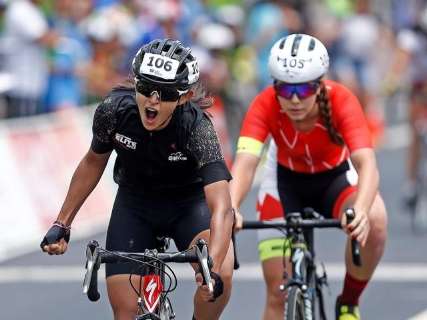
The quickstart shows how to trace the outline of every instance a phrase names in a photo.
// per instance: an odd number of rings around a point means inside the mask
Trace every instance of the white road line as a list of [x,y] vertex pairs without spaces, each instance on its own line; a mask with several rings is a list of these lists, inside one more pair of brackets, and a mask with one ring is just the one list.
[[[74,266],[4,266],[0,267],[0,283],[39,282],[82,282],[85,270],[82,266]],[[427,263],[421,263],[406,264],[398,263],[384,263],[379,266],[374,275],[373,281],[394,282],[427,282]],[[262,280],[262,272],[259,263],[243,263],[240,269],[235,272],[233,279],[237,281],[258,281]],[[329,281],[341,281],[344,274],[344,265],[336,263],[325,263]],[[172,267],[179,280],[192,280],[194,276],[192,269],[187,265],[175,264]],[[99,280],[104,282],[104,271],[102,267],[100,271]]]

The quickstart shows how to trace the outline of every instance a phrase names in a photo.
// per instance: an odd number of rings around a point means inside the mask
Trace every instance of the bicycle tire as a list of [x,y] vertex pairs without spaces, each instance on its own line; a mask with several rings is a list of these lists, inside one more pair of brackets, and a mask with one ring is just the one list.
[[160,320],[170,320],[175,318],[169,299],[165,299],[163,303],[161,305],[159,310]]
[[303,294],[301,289],[297,286],[293,286],[288,289],[288,295],[287,300],[285,303],[285,307],[284,320],[305,320],[306,314],[305,316],[304,299]]

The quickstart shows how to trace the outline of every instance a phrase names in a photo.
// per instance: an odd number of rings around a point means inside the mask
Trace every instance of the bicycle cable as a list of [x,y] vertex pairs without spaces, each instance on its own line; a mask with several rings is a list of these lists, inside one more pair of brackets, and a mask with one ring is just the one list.
[[[131,261],[138,263],[136,264],[147,266],[159,271],[159,273],[166,275],[169,281],[169,288],[161,292],[167,294],[175,290],[177,285],[177,279],[175,274],[170,266],[169,266],[161,260],[154,257],[148,257],[151,259],[156,261],[160,264],[164,265],[169,270],[172,275],[165,271],[160,267],[149,262],[143,261],[133,258],[125,256],[116,252],[111,251],[101,248],[100,249],[100,253],[103,252],[111,254],[122,258]],[[139,297],[141,293],[134,287],[132,283],[131,278],[133,274],[131,273],[129,277],[129,281],[132,288]],[[171,289],[173,282],[174,284],[173,288]],[[143,268],[140,265],[139,268]]]
[[[171,267],[166,263],[159,259],[155,257],[148,257],[152,260],[157,262],[168,270],[163,270],[161,267],[146,261],[141,261],[137,259],[125,256],[115,252],[100,248],[100,252],[104,252],[112,254],[130,261],[137,262],[135,263],[139,264],[138,268],[142,268],[143,266],[150,267],[158,271],[161,275],[165,275],[168,279],[168,289],[162,289],[162,293],[164,293],[166,299],[168,294],[176,289],[177,285],[177,278],[175,273]],[[134,286],[132,282],[132,275],[137,275],[132,272],[129,276],[129,281],[132,288],[137,295],[141,297],[141,292],[137,290]],[[197,246],[193,246],[189,248],[178,253],[180,254],[193,250]]]
[[[168,271],[164,270],[159,267],[155,265],[153,265],[147,262],[143,262],[146,263],[144,264],[150,266],[158,270],[168,277],[168,287],[166,290],[162,289],[162,293],[164,294],[164,299],[168,298],[168,294],[176,289],[177,285],[177,278],[175,273],[171,267],[166,263],[165,263],[161,260],[154,257],[149,257],[153,260],[158,262],[168,269]],[[188,252],[195,249],[193,248],[197,247],[195,245],[181,252],[177,252],[176,254],[180,254]],[[137,291],[134,287],[131,281],[131,276],[134,274],[130,274],[129,280],[132,287],[138,296],[141,296],[140,292]],[[136,260],[140,263],[142,261]],[[142,268],[142,265],[138,267]],[[169,270],[171,274],[168,273]]]

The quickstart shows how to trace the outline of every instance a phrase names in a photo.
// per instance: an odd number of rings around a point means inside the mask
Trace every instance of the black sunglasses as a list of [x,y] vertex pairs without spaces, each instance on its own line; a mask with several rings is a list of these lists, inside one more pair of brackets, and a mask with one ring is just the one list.
[[136,91],[145,96],[146,97],[151,97],[154,92],[157,92],[159,96],[161,101],[170,102],[177,101],[181,95],[185,94],[189,90],[182,91],[172,87],[168,87],[164,86],[162,87],[152,83],[148,82],[149,81],[138,80],[135,85]]

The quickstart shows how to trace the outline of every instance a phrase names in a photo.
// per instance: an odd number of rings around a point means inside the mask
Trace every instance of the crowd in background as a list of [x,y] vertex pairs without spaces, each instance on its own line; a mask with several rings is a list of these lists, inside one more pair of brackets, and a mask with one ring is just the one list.
[[[396,77],[390,74],[399,31],[419,24],[426,6],[426,0],[272,0],[268,1],[240,0],[0,0],[0,118],[23,117],[73,107],[81,107],[97,102],[115,85],[128,78],[132,57],[140,46],[155,38],[169,37],[179,39],[185,44],[191,46],[199,61],[203,82],[217,103],[223,105],[229,119],[240,119],[254,95],[271,82],[267,68],[267,61],[270,47],[277,39],[290,33],[301,32],[314,35],[327,45],[332,63],[329,77],[343,82],[357,94],[371,120],[372,129],[378,129],[378,119],[381,109],[379,97]],[[405,81],[399,73],[399,81]],[[231,121],[230,126],[240,121]]]

